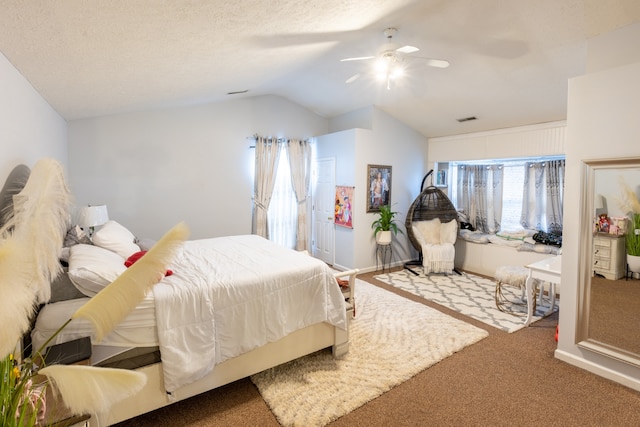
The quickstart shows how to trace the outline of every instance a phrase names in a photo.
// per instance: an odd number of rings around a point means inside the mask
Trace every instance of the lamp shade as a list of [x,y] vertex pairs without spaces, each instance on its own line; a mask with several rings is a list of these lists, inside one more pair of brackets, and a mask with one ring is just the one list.
[[84,228],[93,227],[105,224],[109,220],[108,213],[106,205],[98,205],[96,206],[85,206],[80,209],[77,222],[80,227]]

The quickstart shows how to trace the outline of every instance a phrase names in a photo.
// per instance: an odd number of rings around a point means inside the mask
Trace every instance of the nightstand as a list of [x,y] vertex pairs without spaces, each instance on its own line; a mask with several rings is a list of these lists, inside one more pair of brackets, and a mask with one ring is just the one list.
[[[91,342],[89,337],[85,337],[49,347],[45,356],[45,364],[69,364],[88,365],[91,355]],[[40,425],[46,426],[59,427],[78,427],[87,426],[91,415],[72,415],[58,396],[54,394],[51,387],[47,387],[46,394],[46,401],[47,403],[44,422]]]
[[624,277],[626,269],[626,262],[625,241],[624,236],[602,233],[594,233],[592,254],[593,272],[610,280],[617,280]]

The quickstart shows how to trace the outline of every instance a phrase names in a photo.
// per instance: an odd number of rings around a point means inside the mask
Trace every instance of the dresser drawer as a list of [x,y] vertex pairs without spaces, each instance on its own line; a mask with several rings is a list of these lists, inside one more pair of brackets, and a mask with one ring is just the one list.
[[596,246],[594,249],[594,257],[597,258],[607,258],[607,259],[611,257],[611,249],[608,247]]
[[594,260],[593,267],[597,269],[609,270],[610,268],[610,261],[607,257],[607,259],[601,258],[595,258]]
[[611,248],[612,243],[612,239],[608,238],[596,237],[593,242],[594,248],[602,247],[603,248]]

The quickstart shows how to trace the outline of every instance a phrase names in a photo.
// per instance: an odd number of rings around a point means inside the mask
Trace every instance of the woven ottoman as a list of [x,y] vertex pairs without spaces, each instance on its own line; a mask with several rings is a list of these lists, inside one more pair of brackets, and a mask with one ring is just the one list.
[[[496,283],[495,296],[496,307],[501,311],[515,313],[515,312],[506,308],[506,304],[526,305],[525,294],[525,288],[526,282],[529,272],[528,268],[517,266],[501,266],[496,269],[495,276]],[[505,297],[502,291],[502,285],[509,285],[521,289],[520,301],[512,301]],[[519,312],[517,314],[523,315],[527,313]]]

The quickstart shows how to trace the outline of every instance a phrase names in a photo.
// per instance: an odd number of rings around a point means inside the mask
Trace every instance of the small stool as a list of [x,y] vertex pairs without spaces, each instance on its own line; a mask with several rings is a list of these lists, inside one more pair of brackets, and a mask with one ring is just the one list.
[[[497,268],[495,274],[496,286],[495,295],[496,307],[501,311],[506,312],[515,313],[505,308],[506,303],[509,303],[519,305],[525,305],[524,299],[525,295],[525,285],[529,272],[528,268],[516,266],[502,266]],[[519,303],[511,301],[502,294],[502,284],[507,284],[521,289],[521,302]],[[524,313],[516,313],[518,314],[526,314]]]

